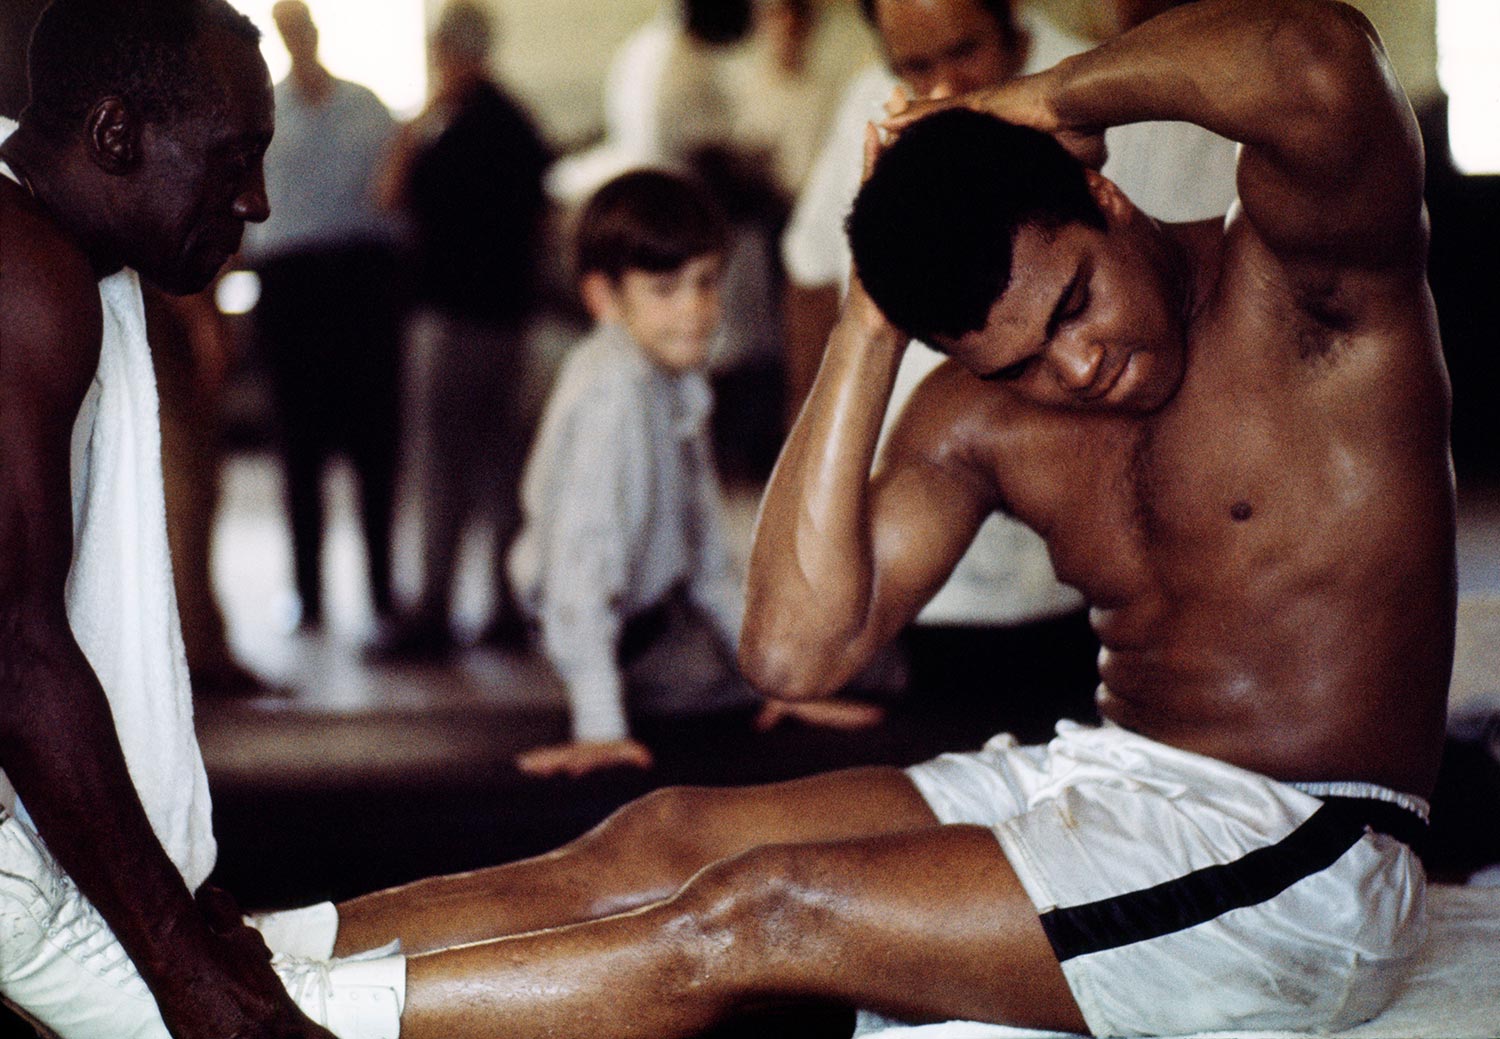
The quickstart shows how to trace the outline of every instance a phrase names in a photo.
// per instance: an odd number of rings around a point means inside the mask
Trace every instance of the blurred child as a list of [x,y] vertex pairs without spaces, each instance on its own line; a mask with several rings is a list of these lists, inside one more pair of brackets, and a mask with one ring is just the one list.
[[[508,560],[519,604],[539,628],[543,649],[567,687],[572,719],[571,741],[528,751],[516,763],[529,774],[579,774],[616,765],[651,767],[652,753],[629,733],[629,715],[674,716],[752,708],[760,700],[738,675],[734,662],[743,610],[742,585],[732,566],[721,522],[722,498],[711,457],[708,421],[713,399],[702,370],[720,317],[720,280],[728,232],[724,217],[695,185],[673,174],[645,169],[622,175],[601,188],[580,215],[576,241],[581,294],[596,326],[570,353],[555,385],[521,484],[525,525]],[[817,723],[854,727],[879,720],[877,707],[833,702],[762,710],[762,726],[790,713]]]

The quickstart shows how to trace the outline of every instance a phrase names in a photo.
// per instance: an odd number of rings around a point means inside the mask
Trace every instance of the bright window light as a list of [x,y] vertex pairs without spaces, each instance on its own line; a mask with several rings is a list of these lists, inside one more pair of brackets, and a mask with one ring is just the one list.
[[[327,68],[337,76],[363,84],[373,90],[399,118],[415,115],[426,100],[425,26],[422,0],[306,0],[320,35],[319,55]],[[275,0],[230,0],[233,5],[252,19],[263,30],[262,50],[274,80],[280,81],[288,72],[291,63],[270,15]]]
[[1440,81],[1449,98],[1449,130],[1453,160],[1461,172],[1473,174],[1500,174],[1500,53],[1500,3],[1495,0],[1437,0],[1437,25]]

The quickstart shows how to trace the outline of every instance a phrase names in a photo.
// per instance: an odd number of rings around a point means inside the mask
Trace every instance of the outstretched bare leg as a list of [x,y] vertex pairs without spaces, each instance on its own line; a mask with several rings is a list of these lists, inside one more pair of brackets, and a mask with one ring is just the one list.
[[931,827],[936,820],[908,779],[895,768],[859,768],[774,785],[737,789],[677,788],[659,790],[624,807],[587,834],[554,852],[508,865],[425,880],[354,899],[339,906],[340,925],[335,953],[344,956],[400,938],[407,953],[412,954],[608,916],[668,899],[702,868],[761,845],[826,841]]
[[913,1019],[971,1018],[1042,1028],[1087,1031],[1030,902],[993,835],[982,827],[932,826],[924,830],[824,843],[763,846],[706,868],[668,901],[606,919],[414,957],[408,963],[408,999],[402,1021],[402,1039],[479,1039],[501,1034],[516,1039],[564,1034],[610,1039],[671,1039],[695,1034],[739,1009],[799,998],[833,999]]

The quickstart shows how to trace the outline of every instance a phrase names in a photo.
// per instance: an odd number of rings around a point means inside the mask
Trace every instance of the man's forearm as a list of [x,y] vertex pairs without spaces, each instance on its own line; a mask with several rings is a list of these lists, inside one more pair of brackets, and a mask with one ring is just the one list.
[[140,803],[121,752],[106,698],[75,647],[63,647],[32,657],[39,665],[12,673],[19,680],[7,683],[0,725],[3,736],[3,766],[51,853],[107,922],[153,991],[169,988],[179,993],[191,990],[196,954],[207,940],[207,928],[181,876],[161,846]]
[[1353,8],[1324,0],[1268,0],[1256,4],[1224,0],[1198,0],[1169,11],[1102,46],[1070,58],[1037,77],[1058,131],[1098,132],[1112,126],[1152,120],[1178,120],[1197,124],[1235,141],[1281,150],[1317,149],[1336,128],[1329,125],[1330,108],[1350,104],[1362,78],[1368,78],[1376,62],[1372,28]]
[[784,301],[784,332],[786,363],[786,401],[787,429],[795,422],[815,378],[828,337],[838,320],[840,288],[834,283],[811,288],[800,286],[793,282],[787,286]]
[[869,476],[880,430],[905,342],[857,288],[830,339],[821,368],[769,482],[755,534],[747,590],[746,622],[741,638],[741,662],[752,682],[768,691],[794,697],[841,684],[859,651],[847,652],[867,628],[874,572],[869,508]]

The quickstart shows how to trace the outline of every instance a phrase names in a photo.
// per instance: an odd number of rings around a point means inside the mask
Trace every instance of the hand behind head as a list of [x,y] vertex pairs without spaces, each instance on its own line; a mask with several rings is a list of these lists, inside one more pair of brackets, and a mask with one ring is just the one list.
[[912,101],[903,100],[901,105],[887,104],[888,118],[881,123],[881,128],[890,134],[898,134],[913,123],[936,112],[955,107],[963,107],[995,116],[1013,124],[1041,130],[1052,135],[1079,161],[1093,170],[1101,169],[1107,157],[1102,129],[1065,126],[1049,102],[1046,91],[1049,73],[1017,78],[998,86],[951,97],[933,97]]

